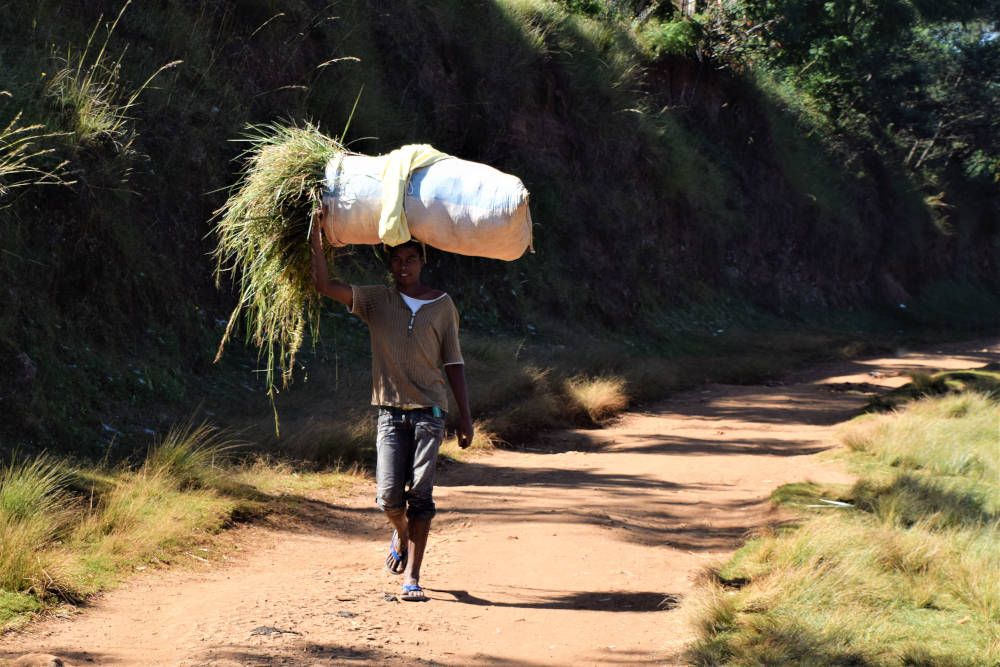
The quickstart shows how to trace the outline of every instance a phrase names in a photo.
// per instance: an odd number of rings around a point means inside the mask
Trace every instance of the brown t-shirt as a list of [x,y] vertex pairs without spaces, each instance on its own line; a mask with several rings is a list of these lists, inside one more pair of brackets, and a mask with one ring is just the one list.
[[442,368],[446,364],[464,363],[459,344],[459,317],[453,302],[448,294],[423,305],[414,315],[395,288],[373,285],[369,286],[352,286],[353,302],[351,311],[369,326],[372,355],[372,405],[411,408],[436,406],[446,410],[448,404],[448,392]]

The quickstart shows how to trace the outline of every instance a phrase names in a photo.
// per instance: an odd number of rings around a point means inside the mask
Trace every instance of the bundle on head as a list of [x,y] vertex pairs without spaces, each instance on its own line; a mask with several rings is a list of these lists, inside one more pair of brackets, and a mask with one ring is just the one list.
[[325,165],[331,158],[346,151],[339,142],[324,135],[312,124],[301,127],[274,125],[252,126],[246,140],[251,145],[241,156],[244,163],[241,176],[226,202],[216,213],[216,232],[218,237],[216,279],[218,285],[225,273],[234,274],[240,296],[220,343],[216,360],[220,357],[242,312],[245,320],[247,339],[259,347],[261,357],[265,355],[269,394],[274,395],[274,369],[280,366],[284,384],[289,381],[297,352],[301,345],[306,327],[318,328],[320,299],[312,283],[310,249],[308,238],[312,213],[321,206]]

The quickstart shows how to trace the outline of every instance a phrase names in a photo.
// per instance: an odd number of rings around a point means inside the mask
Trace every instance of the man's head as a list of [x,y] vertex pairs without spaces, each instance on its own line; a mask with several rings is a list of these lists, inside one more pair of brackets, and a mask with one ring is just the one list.
[[398,287],[420,284],[420,275],[424,265],[423,246],[417,241],[412,240],[389,248],[387,260],[388,267]]

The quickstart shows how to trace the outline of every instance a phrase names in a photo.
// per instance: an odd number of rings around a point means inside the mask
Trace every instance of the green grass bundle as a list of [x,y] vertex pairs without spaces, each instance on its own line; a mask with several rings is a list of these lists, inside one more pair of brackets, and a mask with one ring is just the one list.
[[296,354],[302,344],[306,327],[318,328],[320,300],[312,282],[310,249],[308,241],[311,216],[321,205],[325,165],[333,156],[347,152],[339,142],[324,135],[314,126],[295,127],[276,125],[254,126],[246,140],[251,145],[243,154],[242,175],[224,206],[217,211],[216,230],[218,238],[216,279],[218,284],[226,273],[234,274],[240,298],[230,318],[218,350],[217,361],[242,312],[245,322],[247,339],[255,344],[266,359],[267,382],[270,396],[275,396],[274,370],[280,367],[284,385],[290,380]]

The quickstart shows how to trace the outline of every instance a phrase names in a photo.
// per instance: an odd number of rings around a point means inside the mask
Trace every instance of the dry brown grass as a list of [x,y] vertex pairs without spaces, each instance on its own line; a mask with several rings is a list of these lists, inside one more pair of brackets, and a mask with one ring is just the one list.
[[258,456],[244,465],[232,471],[231,476],[234,481],[273,496],[301,495],[316,491],[331,491],[339,494],[347,492],[367,477],[363,469],[358,463],[338,465],[316,470],[305,470],[295,467],[289,462],[264,456]]
[[467,460],[475,456],[490,453],[502,442],[495,432],[491,431],[486,421],[477,421],[474,425],[474,436],[472,444],[467,449],[461,449],[458,445],[457,437],[449,437],[442,444],[440,451],[442,455],[454,460]]
[[[4,126],[0,126],[0,205],[13,188],[45,184],[71,184],[61,176],[66,166],[65,161],[47,168],[43,166],[45,158],[55,149],[42,147],[42,142],[56,135],[48,132],[42,124],[22,124],[22,114],[18,113]],[[0,98],[9,93],[0,90]]]
[[345,410],[328,418],[308,416],[298,423],[286,421],[286,428],[292,435],[271,440],[269,448],[280,452],[281,456],[295,460],[311,462],[315,464],[338,467],[347,462],[367,461],[373,455],[376,436],[376,418],[370,406],[359,406]]
[[629,403],[629,397],[626,391],[626,383],[624,379],[616,377],[576,377],[566,381],[564,387],[572,405],[585,413],[592,422],[600,423],[616,415],[625,410]]

